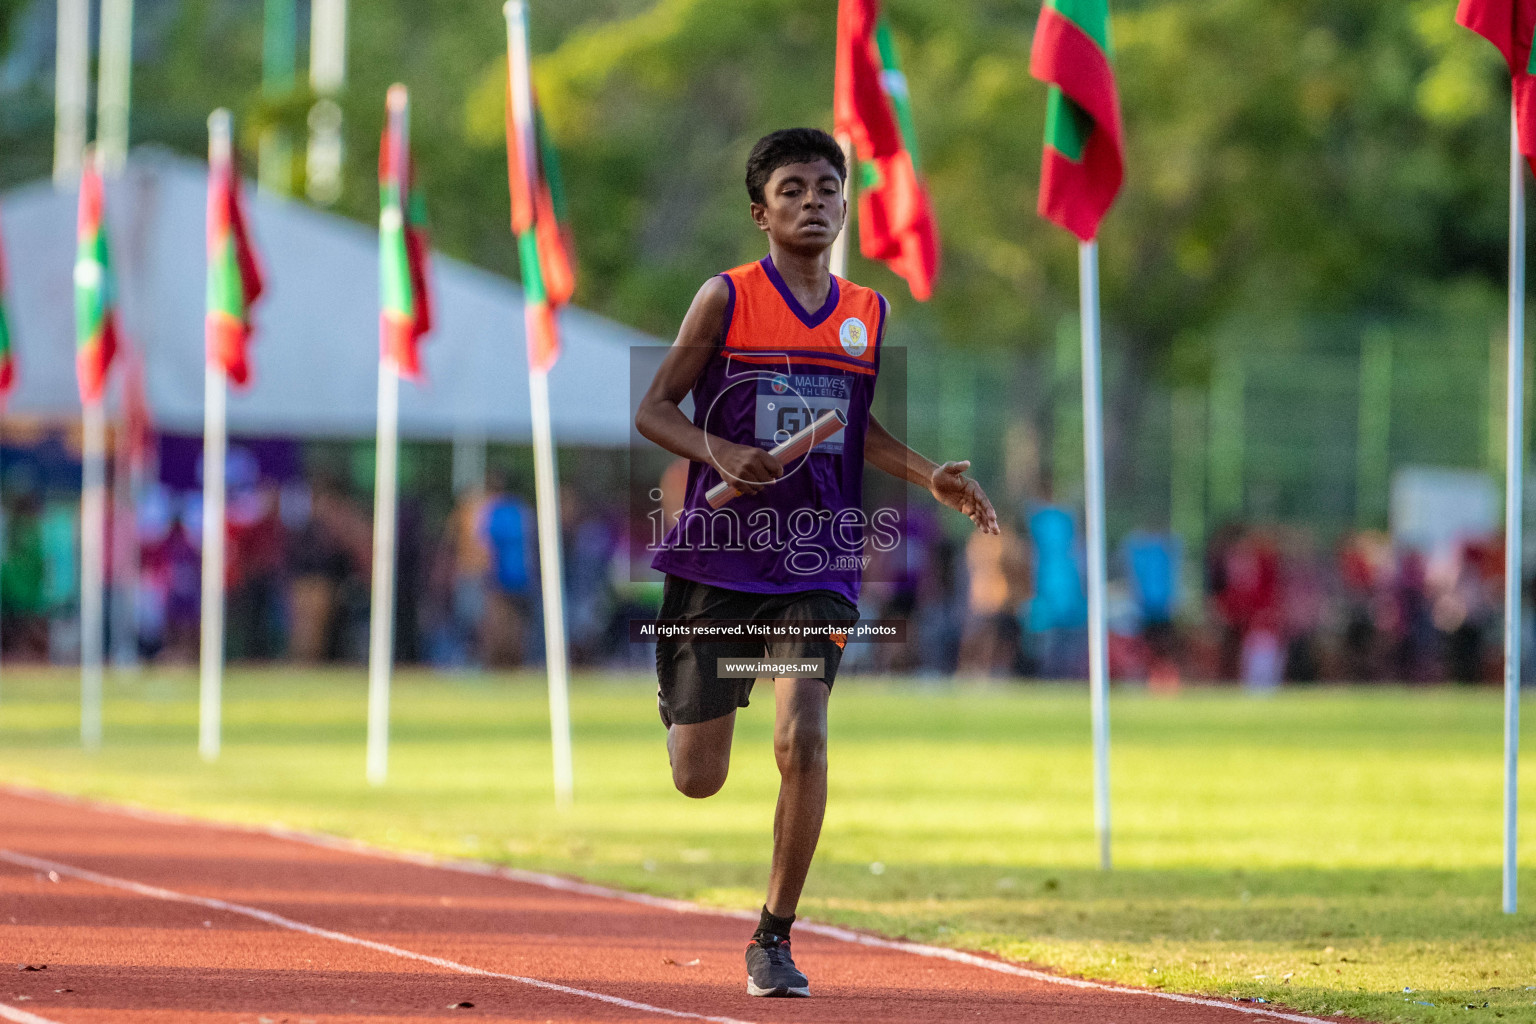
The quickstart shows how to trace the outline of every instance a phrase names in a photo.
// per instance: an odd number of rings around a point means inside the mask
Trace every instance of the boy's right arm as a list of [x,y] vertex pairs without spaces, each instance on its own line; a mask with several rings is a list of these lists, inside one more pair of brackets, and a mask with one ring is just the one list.
[[724,327],[730,292],[725,280],[714,276],[699,290],[680,328],[677,340],[667,353],[640,404],[635,420],[636,428],[646,438],[680,457],[711,465],[742,494],[754,494],[784,474],[780,462],[761,448],[729,442],[694,425],[678,406],[688,394],[713,355]]

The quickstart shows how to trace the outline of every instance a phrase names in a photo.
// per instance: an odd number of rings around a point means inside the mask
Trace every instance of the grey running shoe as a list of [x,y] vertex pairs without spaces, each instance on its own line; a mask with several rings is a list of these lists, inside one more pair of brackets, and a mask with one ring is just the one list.
[[748,972],[747,993],[752,996],[775,997],[808,997],[810,993],[809,982],[805,975],[797,969],[791,957],[789,939],[771,935],[765,935],[750,942],[746,949],[746,961]]

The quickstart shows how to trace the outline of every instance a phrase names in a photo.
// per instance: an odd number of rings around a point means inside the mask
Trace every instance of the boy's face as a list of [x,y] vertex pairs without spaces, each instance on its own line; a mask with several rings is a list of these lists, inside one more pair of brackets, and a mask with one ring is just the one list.
[[751,203],[752,216],[760,229],[782,248],[814,254],[829,248],[843,226],[846,210],[842,181],[829,161],[819,158],[814,161],[784,165],[774,170],[765,186],[765,203]]

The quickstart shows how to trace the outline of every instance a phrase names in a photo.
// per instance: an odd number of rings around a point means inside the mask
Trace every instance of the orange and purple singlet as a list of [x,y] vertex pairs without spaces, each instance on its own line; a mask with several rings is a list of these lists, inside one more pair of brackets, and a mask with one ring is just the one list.
[[785,475],[756,495],[740,495],[719,510],[712,510],[704,495],[722,478],[712,465],[690,463],[684,508],[652,566],[671,575],[739,591],[774,594],[827,588],[857,604],[866,524],[861,502],[865,438],[880,358],[887,303],[877,292],[835,276],[822,309],[807,313],[786,285],[769,257],[722,274],[730,290],[723,330],[716,349],[693,387],[693,424],[726,441],[770,449],[835,407],[847,416],[846,428],[802,459],[785,465]]

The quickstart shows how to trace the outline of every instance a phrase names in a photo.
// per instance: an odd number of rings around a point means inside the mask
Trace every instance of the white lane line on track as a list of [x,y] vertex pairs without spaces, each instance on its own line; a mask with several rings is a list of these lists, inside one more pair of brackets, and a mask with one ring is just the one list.
[[20,1009],[0,1002],[0,1018],[20,1024],[60,1024],[58,1022]]
[[[529,884],[572,894],[620,900],[671,911],[725,917],[756,922],[759,915],[748,912],[702,906],[682,900],[617,890],[557,876],[471,861],[436,857],[427,854],[381,849],[358,841],[276,828],[234,828],[338,851],[366,854],[378,858]],[[1179,1003],[1217,1008],[1300,1024],[1324,1024],[1326,1018],[1287,1013],[1215,999],[1120,986],[1114,984],[1053,974],[953,949],[878,937],[824,924],[799,922],[796,929],[856,945],[892,950],[933,959],[940,959],[1046,983],[1115,994],[1158,998]]]
[[[278,927],[433,965],[464,974],[507,980],[546,990],[589,999],[629,1009],[676,1018],[706,1021],[715,1024],[750,1024],[733,1018],[675,1010],[537,979],[492,971],[311,925],[264,910],[213,898],[181,893],[7,850],[0,848],[0,860],[41,871],[51,871],[103,886],[125,890],[142,896],[172,902],[191,904],[240,915]],[[23,1016],[11,1018],[27,1024],[55,1024],[15,1010]],[[0,1017],[6,1008],[0,1005]]]
[[[626,901],[660,909],[757,922],[757,913],[707,907],[687,901],[613,889],[562,877],[467,860],[436,857],[428,854],[379,848],[360,841],[279,827],[266,827],[205,820],[171,812],[112,804],[28,787],[0,786],[0,792],[58,804],[77,805],[154,823],[193,827],[210,827],[303,843],[311,846],[486,877],[500,878],[573,894]],[[944,947],[887,939],[829,925],[798,922],[799,931],[864,946],[894,950],[932,959],[940,959],[1045,983],[1116,994],[1158,998],[1172,1002],[1223,1009],[1246,1015],[1306,1024],[1323,1024],[1327,1018],[1287,1013],[1219,999],[1127,987],[1104,982],[1063,976]]]

